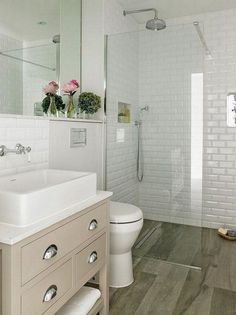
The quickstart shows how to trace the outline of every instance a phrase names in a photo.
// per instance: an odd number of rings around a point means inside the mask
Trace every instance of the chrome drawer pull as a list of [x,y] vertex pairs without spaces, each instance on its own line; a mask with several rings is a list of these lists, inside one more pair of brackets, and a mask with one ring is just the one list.
[[55,256],[57,255],[57,253],[58,249],[56,245],[50,245],[46,250],[43,256],[44,261],[45,260],[49,260]]
[[44,296],[43,301],[44,302],[49,302],[54,298],[56,297],[57,293],[57,286],[55,285],[53,285],[49,287]]
[[89,227],[90,232],[91,231],[95,230],[98,226],[98,224],[97,220],[94,219],[90,222]]
[[89,257],[88,263],[92,264],[93,263],[98,259],[98,256],[96,251],[94,251],[94,253],[93,251]]

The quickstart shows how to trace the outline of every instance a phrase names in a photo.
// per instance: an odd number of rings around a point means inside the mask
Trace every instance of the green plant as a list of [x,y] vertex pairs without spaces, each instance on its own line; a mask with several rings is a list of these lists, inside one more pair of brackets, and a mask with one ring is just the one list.
[[[65,104],[63,102],[62,97],[56,94],[52,97],[55,97],[55,103],[58,111],[60,111],[64,109],[65,108]],[[43,99],[42,104],[43,112],[46,113],[47,113],[50,103],[50,96],[48,95]]]
[[79,99],[79,108],[80,108],[82,112],[87,112],[85,113],[93,114],[97,112],[100,107],[101,109],[101,97],[91,92],[84,92],[80,94]]

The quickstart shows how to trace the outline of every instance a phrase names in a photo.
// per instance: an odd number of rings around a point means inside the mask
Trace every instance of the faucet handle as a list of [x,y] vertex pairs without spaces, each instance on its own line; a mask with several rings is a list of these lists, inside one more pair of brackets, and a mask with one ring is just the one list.
[[19,143],[17,144],[16,145],[16,153],[19,154],[26,154],[27,151],[27,153],[31,152],[31,148],[30,146],[26,147],[25,147]]
[[1,157],[6,155],[6,146],[5,145],[1,145],[0,148],[0,155]]
[[23,146],[19,143],[18,144],[17,143],[15,147],[16,153],[16,154],[20,154],[24,153],[25,155],[25,147]]

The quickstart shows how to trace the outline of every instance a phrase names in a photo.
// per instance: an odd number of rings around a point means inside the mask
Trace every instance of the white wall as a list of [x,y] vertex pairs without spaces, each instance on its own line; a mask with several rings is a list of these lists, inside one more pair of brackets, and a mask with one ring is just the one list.
[[[27,117],[18,117],[14,116],[10,117],[8,115],[0,117],[0,143],[10,148],[14,148],[17,142],[23,145],[32,147],[31,158],[31,163],[28,163],[27,156],[13,154],[0,158],[0,176],[11,173],[43,167],[48,167],[49,157],[49,121],[46,119]],[[1,57],[1,73],[6,72],[2,78],[1,86],[0,105],[2,108],[1,112],[11,113],[6,104],[14,103],[21,109],[16,112],[22,114],[23,84],[22,65],[17,61],[15,62],[10,59],[6,59],[5,57]],[[52,71],[52,76],[48,75],[46,70],[42,70],[24,63],[24,107],[25,113],[29,115],[33,113],[33,103],[36,101],[41,101],[43,96],[42,89],[44,84],[51,80],[55,80],[55,73]],[[47,56],[40,50],[29,50],[25,51],[24,57],[29,59],[44,63],[52,61],[51,51]],[[9,38],[4,37],[0,42],[1,50],[22,47],[22,42]],[[8,74],[13,71],[14,85]],[[21,83],[21,87],[16,86],[15,82]],[[31,47],[35,42],[26,44]],[[17,78],[19,74],[21,78]]]
[[[142,142],[144,161],[144,179],[139,185],[139,204],[143,211],[146,218],[170,222],[201,225],[202,210],[197,201],[193,204],[192,199],[197,198],[193,194],[191,167],[197,168],[198,165],[193,165],[191,146],[191,127],[192,123],[191,119],[192,85],[192,73],[203,73],[202,48],[195,30],[192,25],[184,25],[180,24],[160,32],[141,31],[139,35],[139,75],[139,108],[149,105],[149,111],[142,114]],[[197,102],[196,106],[201,108],[203,103]],[[202,132],[199,124],[199,136]],[[200,96],[204,91],[198,90]],[[201,189],[201,180],[198,184]],[[203,169],[196,170],[201,173]]]
[[116,0],[104,0],[104,30],[105,34],[115,34],[134,31],[138,30],[138,25],[137,23],[132,16],[123,16],[123,12],[124,8],[123,8],[118,4]]
[[9,148],[14,149],[16,144],[20,143],[25,146],[29,146],[33,149],[30,154],[31,158],[31,162],[29,164],[27,154],[23,155],[9,154],[3,157],[0,157],[0,176],[12,173],[24,171],[34,169],[48,167],[49,141],[49,121],[44,119],[20,118],[11,117],[11,118],[4,117],[0,117],[0,145],[5,145]]
[[174,19],[169,23],[174,24],[181,22],[186,23],[191,23],[195,20],[203,21],[204,27],[205,38],[213,57],[213,61],[205,59],[204,68],[204,85],[203,140],[203,161],[202,200],[203,226],[212,227],[216,228],[221,226],[236,227],[236,175],[235,171],[236,163],[236,129],[227,127],[226,108],[226,98],[228,93],[236,91],[235,84],[236,70],[235,66],[236,46],[235,38],[236,34],[235,22],[236,16],[236,8],[219,12],[208,13],[197,16],[186,17],[181,19]]
[[[204,22],[205,37],[213,55],[213,60],[205,62],[204,82],[205,94],[204,114],[203,177],[203,225],[216,227],[225,224],[236,226],[236,188],[235,184],[236,150],[236,129],[226,127],[226,96],[229,91],[235,91],[235,84],[236,70],[234,66],[236,51],[236,30],[235,25],[236,9],[173,20],[168,24],[176,24],[191,23],[197,19]],[[112,1],[106,0],[106,16],[105,21],[111,21],[104,24],[104,2],[100,0],[96,1],[96,10],[94,10],[94,0],[85,0],[84,7],[83,59],[83,76],[84,90],[92,90],[101,95],[103,91],[104,58],[103,53],[104,42],[103,38],[104,30],[112,32],[128,31],[129,27],[123,29],[125,22],[119,7]],[[20,171],[26,169],[41,167],[48,164],[48,122],[43,120],[7,118],[1,118],[0,131],[1,143],[13,147],[17,142],[32,146],[32,161],[29,165],[25,156],[8,156],[0,160],[1,175],[11,172]],[[123,169],[122,163],[118,166],[114,155],[113,165],[117,168],[117,173]],[[179,151],[174,151],[172,155],[181,161]],[[168,43],[170,51],[175,44],[174,39]],[[120,144],[113,143],[117,150]],[[129,144],[125,150],[126,154],[130,148]],[[154,144],[150,140],[146,139],[147,143]],[[173,221],[171,212],[169,218]],[[154,129],[158,131],[158,125]],[[115,136],[110,133],[114,140]]]
[[[98,188],[101,190],[103,187],[103,153],[101,149],[102,147],[102,136],[103,128],[102,123],[97,123],[64,121],[50,121],[49,162],[50,168],[63,169],[69,169],[79,171],[96,172],[98,180]],[[71,128],[85,128],[87,135],[87,142],[86,146],[76,147],[70,147],[70,134]]]
[[60,48],[60,77],[61,85],[73,79],[80,81],[80,75],[81,67],[80,63],[81,59],[81,26],[80,22],[81,10],[81,1],[75,0],[61,0],[60,3],[61,14],[60,17],[60,35],[61,39]]
[[[138,25],[131,16],[125,18],[122,13],[122,7],[114,0],[105,0],[105,33],[110,34],[108,42],[108,50],[107,60],[108,64],[107,71],[107,166],[106,188],[114,192],[113,200],[117,200],[137,204],[138,200],[138,183],[136,175],[137,137],[137,129],[133,122],[138,119],[138,49],[138,33],[136,37],[128,32],[138,31]],[[131,123],[127,124],[118,123],[118,102],[123,102],[131,105]],[[124,35],[114,35],[118,33],[127,33]]]
[[[140,38],[140,53],[143,59],[140,60],[140,107],[144,105],[151,105],[150,113],[143,113],[144,125],[143,137],[145,154],[145,175],[144,180],[140,187],[140,204],[147,217],[174,222],[189,224],[200,224],[201,213],[204,226],[217,227],[225,225],[236,227],[236,188],[235,184],[236,176],[235,170],[236,164],[236,129],[227,127],[226,122],[226,97],[228,92],[235,92],[235,84],[236,70],[234,66],[236,51],[236,30],[235,25],[236,9],[175,19],[167,21],[168,26],[177,25],[173,29],[171,38],[167,36],[168,29],[157,35],[150,33]],[[194,159],[191,159],[191,133],[194,129],[196,139],[196,128],[191,128],[191,93],[190,75],[195,72],[200,74],[204,69],[204,98],[203,121],[192,122],[192,126],[199,123],[199,139],[202,139],[201,128],[203,123],[203,158],[202,163],[196,163],[199,169],[202,165],[202,181],[195,186],[190,175],[196,173],[193,168]],[[196,56],[199,52],[200,43],[192,25],[194,20],[199,20],[204,26],[205,37],[213,56],[213,60],[205,60],[203,69],[201,68],[198,57],[196,63]],[[122,69],[120,59],[114,54],[113,59],[118,58],[116,73],[117,77],[112,79],[111,85],[119,80],[123,79],[123,71],[118,76],[118,68]],[[122,173],[122,164],[115,160],[114,153],[113,168]],[[173,183],[183,184],[183,189],[175,190]],[[110,145],[113,149],[115,136],[110,133]],[[152,43],[152,36],[159,36],[158,43]],[[189,75],[188,79],[184,81],[185,75]],[[181,85],[182,81],[186,82],[186,86]],[[114,106],[110,103],[112,112]],[[168,160],[166,154],[168,150],[169,155]],[[120,54],[121,48],[116,50]],[[184,99],[183,104],[179,103]],[[173,74],[172,69],[176,69]]]
[[[28,155],[22,155],[10,154],[0,158],[0,177],[4,175],[47,167],[63,169],[71,169],[81,171],[87,171],[96,172],[98,177],[98,188],[103,189],[103,163],[102,138],[103,127],[101,122],[97,123],[65,121],[50,121],[44,118],[16,117],[9,117],[0,117],[0,145],[5,145],[9,148],[14,148],[18,142],[25,146],[29,146],[33,149],[30,154],[31,162],[28,162]],[[87,147],[70,148],[70,128],[87,128]]]
[[[83,13],[82,25],[82,86],[81,84],[82,91],[91,91],[102,97],[103,101],[104,93],[104,0],[82,0],[82,15]],[[103,108],[97,114],[97,119],[103,119]]]
[[221,12],[209,14],[204,17],[206,38],[213,55],[213,61],[206,61],[205,68],[205,95],[204,118],[204,133],[203,180],[203,216],[204,224],[208,226],[218,226],[226,224],[235,228],[236,224],[236,133],[236,129],[227,127],[226,122],[226,97],[229,92],[236,92],[235,77],[236,79],[236,69],[235,65],[236,57],[236,45],[235,41],[236,35],[235,21],[236,17],[236,9]]
[[[19,142],[23,145],[32,147],[31,158],[31,163],[27,163],[27,156],[9,155],[0,159],[0,176],[10,173],[19,172],[32,169],[44,167],[48,167],[49,159],[49,121],[46,119],[27,117],[18,117],[14,116],[10,117],[7,115],[0,117],[0,143],[12,148]],[[101,1],[100,11],[94,11],[93,1],[90,2],[86,0],[84,11],[84,26],[86,42],[84,43],[85,53],[85,57],[84,64],[88,71],[83,73],[84,77],[85,89],[91,90],[100,95],[103,95],[104,62],[103,57],[104,50],[103,5],[103,1]],[[43,96],[42,91],[42,87],[46,82],[56,77],[45,77],[45,70],[41,75],[39,81],[32,83],[31,78],[33,80],[40,70],[31,66],[24,64],[24,70],[25,74],[29,75],[31,79],[24,79],[24,86],[25,110],[27,114],[32,114],[33,102],[41,100]],[[92,170],[98,169],[100,163],[99,170],[103,174],[103,165],[102,160],[103,148],[101,141],[103,137],[100,132],[103,132],[101,123],[98,127],[92,130],[93,134],[92,139],[96,139],[97,141],[89,152],[90,157],[97,157],[96,164],[92,164]],[[92,16],[86,10],[91,9],[98,22],[96,24],[98,33],[94,32],[94,37],[97,41],[99,48],[98,50],[95,43],[91,52],[89,44],[92,39],[92,33],[90,33],[91,27],[93,32],[96,28],[90,24]],[[42,62],[51,60],[51,58],[44,58],[40,51],[37,53],[26,53],[24,57],[37,58]],[[6,92],[9,87],[10,82],[7,78],[1,86],[5,88],[0,90],[5,93],[1,96],[0,103],[5,99]],[[22,100],[21,92],[18,91],[15,86],[9,92],[12,96],[16,92],[20,101]],[[10,40],[2,41],[1,49],[12,48],[12,46],[6,45]],[[100,73],[94,83],[90,85],[91,79],[98,74],[96,66],[100,68]],[[9,66],[4,58],[2,68],[7,70]],[[63,128],[69,125],[64,125],[61,120],[58,124],[58,129]],[[82,163],[88,161],[87,157],[80,160],[80,170],[82,167]],[[102,186],[103,176],[99,174],[100,181],[99,185]],[[14,69],[14,76],[18,75],[18,72]],[[73,126],[78,126],[75,121]],[[74,161],[78,158],[75,154]],[[67,145],[66,138],[64,145]],[[97,53],[100,48],[100,54]]]
[[[133,122],[138,119],[138,40],[138,33],[136,37],[134,34],[127,33],[124,35],[109,36],[108,46],[107,97],[107,185],[107,189],[114,192],[113,199],[118,201],[129,202],[137,204],[138,200],[138,183],[136,174],[137,142],[137,128]],[[131,123],[118,123],[118,102],[130,104],[131,118]]]

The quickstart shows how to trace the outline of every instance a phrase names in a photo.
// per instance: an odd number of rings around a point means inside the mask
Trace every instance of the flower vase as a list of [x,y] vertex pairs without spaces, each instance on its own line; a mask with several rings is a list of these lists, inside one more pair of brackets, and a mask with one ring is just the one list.
[[70,95],[69,96],[68,102],[65,109],[65,117],[68,118],[74,118],[75,114],[75,106],[73,101],[73,97],[74,96]]
[[58,113],[55,101],[55,96],[50,96],[50,102],[47,112],[47,116],[54,116],[52,117],[58,116]]
[[95,115],[93,114],[95,113],[87,113],[87,119],[93,120]]
[[83,119],[89,119],[87,120],[91,119],[90,120],[94,119],[94,114],[93,113],[89,113],[84,111],[82,114],[83,114],[83,118],[82,116]]
[[77,116],[78,119],[83,119],[84,117],[83,118],[83,113],[80,108],[81,107],[78,107]]

